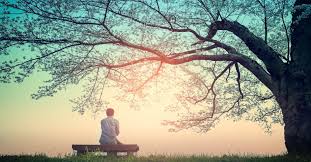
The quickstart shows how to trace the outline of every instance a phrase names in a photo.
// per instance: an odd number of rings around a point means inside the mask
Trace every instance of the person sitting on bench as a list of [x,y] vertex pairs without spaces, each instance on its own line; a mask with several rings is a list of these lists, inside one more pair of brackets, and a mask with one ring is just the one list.
[[101,120],[101,131],[102,129],[101,136],[99,142],[101,144],[121,144],[121,143],[117,138],[117,137],[119,134],[119,123],[117,119],[113,118],[114,114],[114,109],[110,108],[109,107],[106,111],[106,113],[107,117]]

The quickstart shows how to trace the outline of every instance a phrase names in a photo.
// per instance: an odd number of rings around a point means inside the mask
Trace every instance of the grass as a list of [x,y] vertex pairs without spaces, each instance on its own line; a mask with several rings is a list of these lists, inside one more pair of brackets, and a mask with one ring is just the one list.
[[212,156],[203,155],[199,156],[184,156],[180,155],[176,156],[166,155],[160,155],[140,156],[118,157],[106,157],[89,154],[84,155],[80,156],[69,156],[69,155],[62,157],[49,157],[45,155],[40,154],[36,155],[0,155],[0,161],[9,162],[311,162],[311,157],[297,157],[283,155],[271,156],[262,156],[234,155]]

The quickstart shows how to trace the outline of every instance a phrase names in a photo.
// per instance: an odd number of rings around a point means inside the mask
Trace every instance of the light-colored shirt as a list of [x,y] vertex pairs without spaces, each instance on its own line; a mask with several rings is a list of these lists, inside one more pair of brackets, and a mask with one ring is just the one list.
[[102,120],[101,121],[101,131],[102,129],[101,136],[99,142],[101,144],[117,144],[117,138],[116,138],[119,134],[119,124],[118,120],[113,118],[113,117],[108,116],[108,117]]

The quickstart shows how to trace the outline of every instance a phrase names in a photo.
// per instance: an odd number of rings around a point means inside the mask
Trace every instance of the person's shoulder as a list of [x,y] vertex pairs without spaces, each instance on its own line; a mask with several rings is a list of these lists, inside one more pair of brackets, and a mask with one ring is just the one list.
[[116,119],[114,118],[113,118],[114,121],[118,123],[120,122]]

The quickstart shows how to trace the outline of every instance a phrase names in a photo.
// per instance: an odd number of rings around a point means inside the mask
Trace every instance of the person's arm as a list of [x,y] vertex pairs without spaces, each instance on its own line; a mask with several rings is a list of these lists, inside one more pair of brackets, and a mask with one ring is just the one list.
[[119,135],[119,123],[117,119],[116,121],[116,130],[115,128],[116,132],[116,135]]
[[104,123],[102,119],[101,121],[101,129],[102,133],[104,129]]

